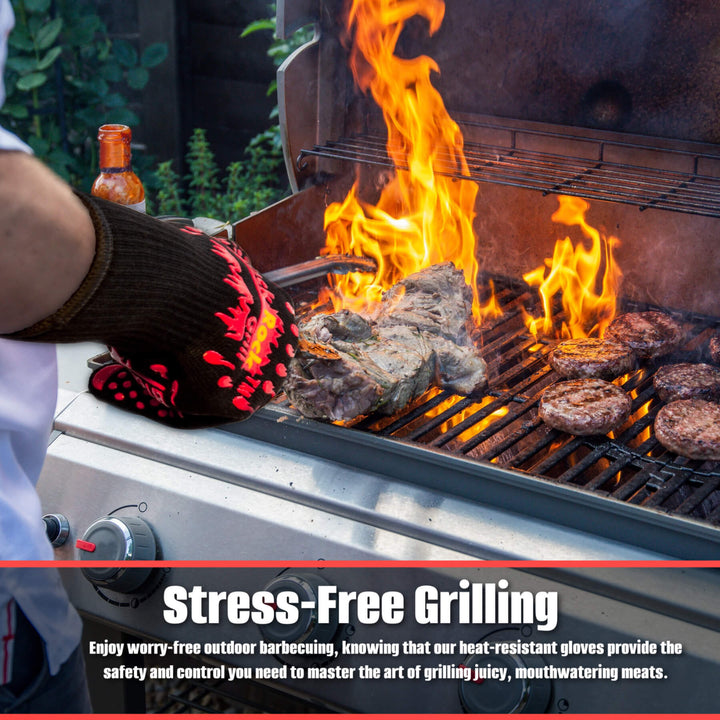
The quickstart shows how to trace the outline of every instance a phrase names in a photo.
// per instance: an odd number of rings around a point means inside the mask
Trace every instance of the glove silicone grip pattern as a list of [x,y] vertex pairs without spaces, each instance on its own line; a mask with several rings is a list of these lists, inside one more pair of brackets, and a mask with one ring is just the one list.
[[[180,427],[201,427],[244,418],[276,396],[287,373],[286,362],[294,356],[298,330],[293,320],[293,308],[289,302],[279,299],[237,246],[222,238],[210,238],[212,251],[226,262],[228,270],[223,282],[232,287],[234,302],[213,314],[226,328],[220,342],[200,349],[203,366],[190,373],[172,356],[165,353],[126,355],[116,348],[110,348],[114,363],[97,370],[91,377],[90,390],[97,397],[128,410]],[[202,234],[194,228],[184,228],[187,234]]]

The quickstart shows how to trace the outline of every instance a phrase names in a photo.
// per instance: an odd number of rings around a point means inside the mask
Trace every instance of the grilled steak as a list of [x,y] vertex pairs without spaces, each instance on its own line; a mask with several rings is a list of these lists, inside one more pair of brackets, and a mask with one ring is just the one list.
[[713,362],[720,365],[720,332],[711,337],[708,344],[709,348],[710,357]]
[[434,381],[441,388],[460,395],[468,396],[484,388],[487,384],[487,366],[478,349],[471,345],[458,345],[441,337],[427,333],[422,334],[435,352],[436,360],[435,376]]
[[441,336],[460,345],[467,344],[468,324],[471,318],[472,292],[470,288],[465,282],[463,272],[458,269],[451,262],[431,266],[415,273],[400,281],[384,294],[382,303],[376,320],[379,327],[401,325],[415,328],[420,331]]
[[631,398],[618,386],[600,379],[588,378],[563,381],[547,387],[540,400],[539,415],[546,424],[559,430],[576,435],[605,434],[622,424],[629,416],[631,409]]
[[[429,388],[435,369],[435,353],[420,333],[405,327],[378,328],[368,337],[353,343],[344,339],[325,343],[307,340],[306,327],[301,330],[306,341],[300,344],[296,356],[289,364],[284,389],[293,404],[304,416],[334,420],[349,420],[376,410],[385,414],[392,414]],[[327,330],[328,323],[316,322],[309,330]],[[362,327],[362,322],[357,321],[357,327]]]
[[549,363],[558,374],[566,378],[588,378],[592,377],[610,380],[618,377],[632,370],[635,366],[635,353],[630,347],[612,341],[594,338],[568,339],[559,344],[550,352]]
[[300,325],[302,342],[295,358],[289,363],[285,389],[290,400],[300,412],[308,417],[347,420],[375,411],[386,414],[393,414],[426,390],[434,380],[439,386],[459,394],[469,395],[487,384],[486,365],[479,352],[467,339],[467,326],[471,312],[472,294],[461,273],[450,262],[430,267],[406,278],[389,290],[370,319],[347,310],[327,315],[318,315]]
[[332,343],[339,346],[343,343],[352,343],[368,339],[373,333],[371,324],[362,316],[348,310],[342,310],[336,313],[315,315],[303,324],[303,335],[308,338],[320,343]]
[[659,411],[654,424],[655,436],[664,447],[673,452],[688,458],[703,460],[720,460],[720,405],[704,400],[695,398],[674,401],[665,406]]
[[671,352],[679,346],[683,338],[683,331],[680,325],[670,316],[657,310],[637,313],[626,313],[615,318],[606,329],[604,338],[631,347],[639,357],[651,357],[663,355]]
[[662,400],[667,402],[681,399],[698,398],[709,400],[720,400],[720,369],[711,365],[700,363],[680,363],[664,366],[658,369],[653,378],[653,385],[658,395]]

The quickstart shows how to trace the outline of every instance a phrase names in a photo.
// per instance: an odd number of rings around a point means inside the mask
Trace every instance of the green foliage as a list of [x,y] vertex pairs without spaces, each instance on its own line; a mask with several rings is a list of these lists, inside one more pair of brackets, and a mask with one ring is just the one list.
[[[268,8],[273,12],[271,17],[256,20],[247,25],[243,30],[240,37],[244,38],[253,33],[271,30],[273,34],[273,38],[267,52],[268,56],[272,59],[276,69],[297,49],[308,42],[313,38],[314,28],[310,27],[299,28],[289,39],[278,38],[276,34],[277,29],[275,12],[276,6],[273,2]],[[268,130],[271,134],[271,141],[279,148],[281,147],[280,130],[276,121]],[[277,83],[274,79],[268,86],[267,96],[276,95],[277,91]],[[275,105],[270,114],[270,119],[277,121],[279,114],[277,105]]]
[[[109,38],[106,27],[94,10],[95,2],[88,0],[12,0],[17,25],[10,35],[5,82],[8,99],[0,112],[0,122],[28,143],[39,157],[64,178],[76,186],[87,190],[97,172],[97,144],[95,133],[100,124],[111,122],[137,126],[139,119],[129,106],[127,90],[140,90],[148,83],[150,69],[163,62],[167,55],[166,44],[156,43],[144,48],[141,54],[126,40]],[[142,165],[139,158],[133,157],[134,166]]]
[[199,216],[210,217],[224,221],[235,221],[280,199],[284,191],[279,181],[278,167],[282,164],[282,152],[274,147],[269,134],[257,135],[245,150],[245,159],[231,163],[227,168],[222,183],[218,178],[219,173],[214,154],[208,142],[205,130],[195,129],[188,143],[186,161],[189,171],[185,179],[185,191],[178,175],[172,168],[172,161],[161,162],[156,169],[154,181],[157,191],[153,204],[159,215]]
[[[266,130],[252,138],[244,152],[243,159],[229,164],[221,182],[214,154],[207,140],[206,131],[196,128],[189,141],[186,161],[189,171],[184,183],[185,193],[180,179],[169,161],[159,164],[152,180],[157,192],[153,206],[157,205],[157,215],[209,216],[218,220],[234,222],[281,199],[287,193],[279,126],[276,122]],[[272,17],[254,21],[244,28],[241,38],[256,32],[273,31],[273,39],[267,52],[277,68],[296,49],[310,40],[313,34],[312,28],[303,28],[286,41],[275,38],[276,22],[274,12]],[[274,80],[268,88],[268,95],[276,94],[277,86]],[[270,115],[270,119],[278,119],[277,104]]]
[[184,216],[183,203],[181,197],[179,185],[179,177],[172,167],[172,161],[168,160],[159,164],[155,172],[156,176],[157,195],[155,199],[155,203],[158,207],[158,214],[165,215]]
[[193,217],[201,216],[212,217],[218,202],[218,195],[220,188],[220,184],[217,178],[218,170],[213,152],[210,147],[204,130],[195,128],[188,144],[186,159],[189,169],[189,173],[186,178],[189,186],[190,210]]

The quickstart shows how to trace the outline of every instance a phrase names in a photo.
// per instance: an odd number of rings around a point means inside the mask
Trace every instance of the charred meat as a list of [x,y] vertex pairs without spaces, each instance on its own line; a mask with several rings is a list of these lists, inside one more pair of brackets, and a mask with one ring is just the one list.
[[710,357],[713,363],[720,365],[720,332],[711,337],[708,344]]
[[694,398],[671,402],[659,411],[654,424],[655,436],[664,447],[677,454],[688,458],[702,460],[720,460],[720,405],[704,400]]
[[[376,411],[387,414],[396,412],[428,388],[435,372],[435,357],[432,349],[420,333],[405,327],[377,328],[368,336],[353,342],[346,339],[317,341],[316,334],[307,345],[301,342],[296,356],[290,363],[284,388],[289,398],[302,414],[308,417],[334,420],[347,420]],[[300,330],[306,339],[309,332],[327,329],[327,325],[317,322],[308,329],[304,327]],[[359,328],[363,319],[358,316],[351,319]]]
[[598,378],[611,380],[631,371],[636,366],[635,352],[630,347],[612,341],[595,338],[568,339],[560,343],[551,351],[548,362],[561,377],[572,379],[577,378]]
[[631,409],[631,399],[620,387],[604,380],[593,378],[585,378],[560,382],[546,388],[540,400],[539,415],[545,423],[556,429],[576,435],[604,434],[618,427],[629,417]]
[[667,354],[677,349],[682,341],[684,333],[681,326],[670,315],[657,311],[645,311],[647,312],[627,313],[616,317],[607,328],[604,337],[609,340],[626,345],[633,349],[639,357],[654,357]]
[[455,393],[469,395],[487,384],[486,365],[479,352],[468,340],[472,295],[461,273],[450,262],[430,267],[406,278],[389,290],[371,319],[347,310],[325,315],[317,315],[300,325],[302,341],[296,356],[290,363],[284,389],[293,404],[304,416],[334,420],[349,420],[373,412],[392,415],[424,392],[433,382]]
[[431,266],[415,273],[400,281],[384,294],[377,318],[377,325],[382,326],[394,326],[401,325],[414,328],[419,331],[445,338],[459,345],[467,344],[472,302],[472,291],[465,281],[463,272],[449,262]]
[[658,369],[653,378],[653,383],[655,390],[660,398],[667,402],[681,399],[698,398],[709,400],[720,400],[720,369],[711,365],[702,363],[677,363],[679,364],[666,365]]

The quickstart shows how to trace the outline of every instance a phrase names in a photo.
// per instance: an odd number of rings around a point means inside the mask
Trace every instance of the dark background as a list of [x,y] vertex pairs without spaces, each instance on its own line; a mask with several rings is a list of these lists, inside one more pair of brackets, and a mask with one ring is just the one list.
[[273,37],[270,31],[256,32],[241,40],[240,33],[253,20],[273,15],[268,0],[123,0],[97,0],[97,11],[106,24],[111,37],[121,37],[135,44],[139,51],[152,43],[165,42],[170,53],[164,62],[151,70],[149,84],[134,99],[132,108],[141,118],[141,123],[133,129],[133,142],[158,161],[175,158],[180,169],[187,142],[194,128],[205,129],[220,168],[242,158],[243,150],[251,138],[275,123],[268,117],[277,100],[267,96],[268,86],[275,76],[275,66],[266,53]]

